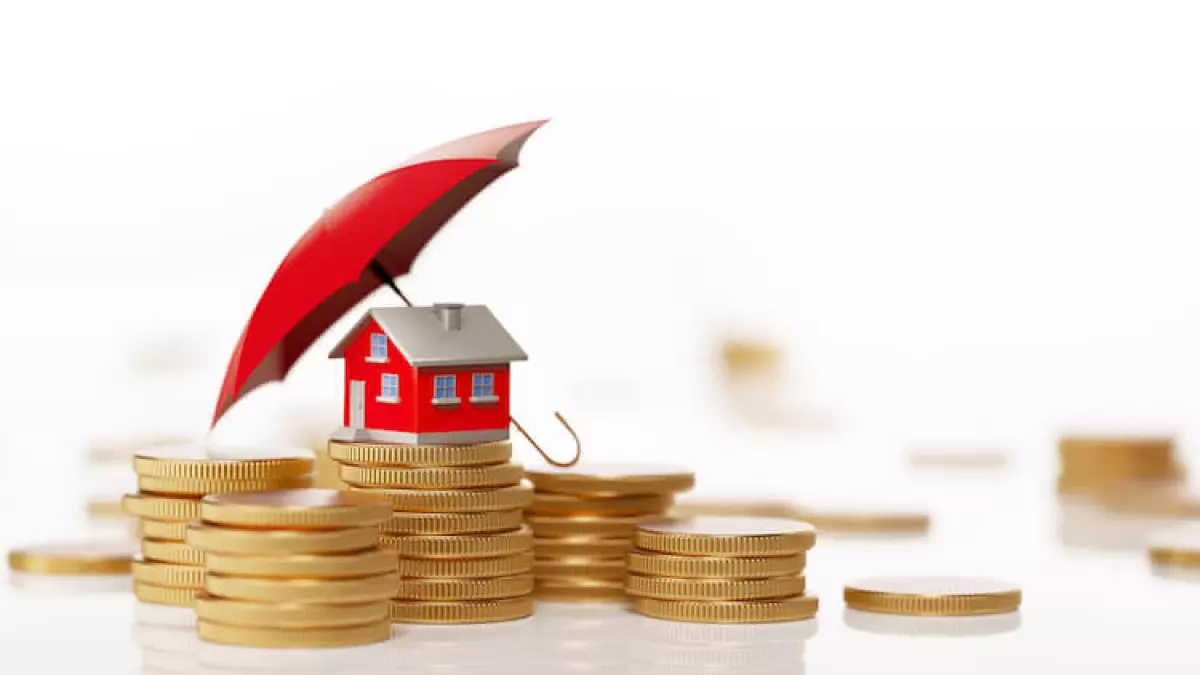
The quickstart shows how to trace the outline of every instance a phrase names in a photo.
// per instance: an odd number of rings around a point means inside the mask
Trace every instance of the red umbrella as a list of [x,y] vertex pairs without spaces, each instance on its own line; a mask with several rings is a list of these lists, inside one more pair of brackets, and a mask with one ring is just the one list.
[[[283,379],[292,366],[329,327],[383,283],[393,289],[406,304],[412,305],[392,280],[409,272],[418,254],[447,221],[484,188],[518,165],[518,155],[527,138],[547,121],[543,120],[508,126],[468,136],[430,150],[377,177],[350,193],[315,222],[287,254],[262,294],[231,356],[212,421],[213,427],[230,407],[258,386]],[[570,466],[580,457],[579,438],[559,413],[554,414],[576,440],[575,460],[565,464],[552,461],[514,418],[513,424],[550,463]]]

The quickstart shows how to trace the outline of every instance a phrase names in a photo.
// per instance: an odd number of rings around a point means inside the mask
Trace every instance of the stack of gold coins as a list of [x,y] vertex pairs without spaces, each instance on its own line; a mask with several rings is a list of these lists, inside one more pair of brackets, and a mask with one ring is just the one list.
[[1058,486],[1059,493],[1072,494],[1092,494],[1124,484],[1167,484],[1179,481],[1185,474],[1175,455],[1175,440],[1168,436],[1064,436],[1059,440],[1058,447],[1061,464]]
[[189,606],[203,587],[202,553],[185,542],[187,523],[200,517],[200,499],[208,493],[234,493],[306,487],[311,483],[312,457],[310,452],[302,450],[267,450],[223,448],[192,444],[181,444],[146,448],[136,454],[133,461],[138,483],[138,493],[124,496],[123,507],[126,512],[140,519],[141,557],[133,562],[134,593],[141,601]]
[[389,598],[394,594],[399,580],[396,556],[379,549],[377,541],[378,526],[391,516],[391,505],[379,496],[319,489],[209,495],[201,503],[200,522],[187,525],[187,542],[204,554],[204,592],[196,596],[197,630],[203,640],[226,644],[266,647],[335,647],[379,642],[390,638]]
[[717,516],[655,520],[638,524],[633,541],[637,547],[628,554],[627,592],[635,598],[634,609],[641,614],[660,619],[707,623],[757,623],[799,620],[814,617],[818,608],[817,597],[805,594],[804,570],[807,552],[815,544],[815,529],[806,523],[790,519]]
[[340,463],[340,476],[353,491],[380,494],[390,502],[394,513],[380,528],[380,546],[398,555],[401,579],[391,604],[391,620],[400,623],[487,623],[527,617],[533,612],[532,533],[522,522],[522,508],[529,504],[533,490],[523,482],[523,467],[511,462],[511,443],[493,442],[470,445],[414,445],[330,441],[330,456]]
[[540,599],[577,602],[625,601],[625,556],[631,547],[635,528],[640,520],[648,516],[660,516],[671,506],[675,494],[692,489],[695,481],[693,472],[681,467],[644,464],[581,463],[568,468],[547,466],[528,470],[527,475],[535,490],[533,502],[526,510],[526,520],[533,532],[537,594]]

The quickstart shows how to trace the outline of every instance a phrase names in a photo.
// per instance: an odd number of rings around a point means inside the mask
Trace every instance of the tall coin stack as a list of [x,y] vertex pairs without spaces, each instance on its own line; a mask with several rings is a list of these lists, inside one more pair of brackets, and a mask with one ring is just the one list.
[[806,523],[790,519],[712,516],[691,518],[654,520],[638,524],[634,537],[635,548],[630,552],[626,590],[634,599],[634,611],[658,619],[704,623],[758,623],[799,620],[814,617],[818,608],[817,597],[805,594],[804,569],[808,550],[815,544],[815,529]]
[[661,516],[673,504],[674,494],[692,489],[695,480],[692,472],[681,467],[646,464],[581,463],[568,468],[547,466],[526,471],[535,489],[533,502],[526,510],[526,520],[533,532],[537,595],[540,599],[577,602],[625,601],[625,555],[631,547],[636,526],[646,516]]
[[134,591],[139,600],[153,603],[190,606],[204,585],[203,554],[185,542],[187,524],[200,517],[201,498],[208,493],[233,493],[306,487],[310,484],[313,464],[311,452],[301,450],[277,451],[212,447],[194,444],[176,444],[143,449],[134,456],[133,465],[137,475],[138,493],[124,496],[122,504],[126,512],[139,518],[138,529],[141,540],[141,556],[133,562]]
[[393,623],[486,623],[527,617],[533,612],[532,534],[522,522],[522,510],[530,501],[532,490],[523,480],[523,467],[511,462],[511,443],[493,442],[468,445],[415,445],[330,441],[330,456],[340,463],[340,477],[354,491],[383,495],[394,510],[389,520],[380,526],[379,545],[398,556],[401,579],[390,608]]
[[390,637],[389,601],[399,582],[396,557],[377,548],[377,527],[391,516],[390,504],[379,496],[319,489],[210,495],[201,502],[200,522],[187,525],[187,542],[204,553],[204,592],[196,597],[197,631],[205,641],[236,645],[263,647],[336,647],[380,642]]
[[1058,491],[1065,494],[1094,494],[1125,485],[1144,485],[1167,484],[1179,481],[1184,477],[1184,469],[1175,456],[1175,441],[1168,436],[1064,436],[1058,442],[1061,469],[1058,480]]

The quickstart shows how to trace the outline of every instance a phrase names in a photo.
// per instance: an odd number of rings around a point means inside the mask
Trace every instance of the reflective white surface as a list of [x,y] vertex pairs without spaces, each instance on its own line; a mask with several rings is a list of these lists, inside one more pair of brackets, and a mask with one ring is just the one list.
[[[1138,540],[1166,522],[1109,520],[1073,500],[1060,505],[1041,480],[1017,472],[939,472],[911,474],[910,479],[929,500],[935,519],[929,537],[895,539],[823,538],[809,555],[809,585],[822,599],[822,610],[815,621],[755,626],[671,623],[633,615],[624,606],[541,603],[532,619],[501,624],[453,627],[397,626],[389,643],[352,649],[299,651],[242,649],[202,643],[193,635],[187,610],[136,604],[128,593],[65,586],[60,592],[43,582],[32,588],[24,577],[6,579],[0,590],[0,672],[229,673],[268,675],[286,673],[551,673],[574,672],[635,673],[707,672],[845,674],[875,672],[935,674],[1041,672],[1135,673],[1194,673],[1200,661],[1194,639],[1200,606],[1200,576],[1152,570]],[[845,610],[840,598],[842,583],[860,576],[944,574],[996,576],[1018,582],[1026,596],[1020,614],[954,619],[894,617]]]

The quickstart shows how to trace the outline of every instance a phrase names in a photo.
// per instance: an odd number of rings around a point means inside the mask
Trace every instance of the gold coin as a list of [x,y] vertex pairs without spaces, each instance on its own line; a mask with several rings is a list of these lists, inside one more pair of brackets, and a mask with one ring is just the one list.
[[1013,585],[996,580],[952,577],[898,577],[866,579],[846,584],[844,591],[844,599],[847,607],[860,610],[892,614],[950,616],[978,615],[1010,612],[1018,609],[1021,602],[1021,591]]
[[139,601],[156,604],[161,604],[191,607],[199,590],[191,588],[177,588],[156,586],[139,582],[134,582],[134,595]]
[[225,448],[186,443],[140,449],[134,456],[133,463],[135,472],[142,477],[206,481],[258,481],[309,476],[313,469],[313,452],[300,449],[265,450],[248,448]]
[[167,541],[176,541],[181,542],[185,540],[187,521],[162,521],[147,519],[140,519],[137,524],[138,537]]
[[1200,551],[1193,551],[1177,550],[1157,548],[1149,548],[1149,554],[1152,564],[1173,567],[1200,567]]
[[94,499],[88,501],[86,505],[86,513],[90,518],[101,519],[117,519],[126,517],[120,499]]
[[377,530],[371,527],[363,527],[334,530],[295,531],[283,530],[244,530],[192,523],[188,526],[187,543],[200,551],[233,554],[258,555],[296,555],[356,552],[374,548]]
[[628,553],[626,560],[629,572],[655,576],[682,578],[721,579],[753,579],[802,574],[806,563],[805,553],[789,556],[756,558],[752,557],[739,558],[727,557],[681,556],[652,553],[634,550]]
[[163,587],[199,589],[203,588],[205,568],[193,565],[183,565],[153,562],[142,560],[134,560],[132,564],[133,577],[135,581],[154,586]]
[[625,554],[631,547],[631,539],[615,538],[565,537],[567,538],[540,538],[534,539],[534,551],[537,556],[550,558],[580,556],[619,557]]
[[756,600],[797,596],[805,593],[805,577],[798,575],[757,579],[684,579],[665,577],[656,577],[631,574],[626,577],[626,592],[632,596],[674,600],[694,600],[717,601]]
[[582,579],[578,580],[552,579],[538,579],[535,586],[534,597],[540,600],[559,602],[621,602],[630,599],[625,591],[623,583],[619,581]]
[[534,579],[532,572],[500,577],[465,579],[402,579],[394,597],[399,600],[458,601],[471,600],[492,600],[527,595],[533,591]]
[[788,598],[748,601],[697,601],[663,600],[643,597],[634,599],[633,610],[641,614],[660,619],[701,623],[762,623],[803,620],[811,618],[817,614],[819,603],[817,597],[804,595]]
[[200,499],[182,499],[139,494],[134,495],[125,495],[122,500],[122,507],[127,514],[137,517],[165,521],[176,521],[187,522],[200,519]]
[[964,469],[1003,468],[1008,462],[1008,454],[1002,451],[963,451],[928,449],[916,449],[908,451],[909,464],[914,467],[931,468]]
[[570,516],[556,516],[530,515],[525,519],[537,538],[570,537],[631,538],[640,518],[636,517]]
[[367,625],[390,620],[389,600],[382,600],[350,604],[272,603],[226,599],[202,593],[196,596],[194,605],[198,619],[226,625],[284,629],[329,628]]
[[597,580],[613,580],[620,581],[624,579],[626,572],[625,560],[620,558],[612,559],[581,557],[554,559],[535,559],[533,567],[534,572],[539,581],[554,578],[587,578]]
[[530,571],[534,566],[533,553],[527,551],[511,555],[499,557],[464,559],[432,559],[402,558],[398,560],[401,577],[467,579],[509,576]]
[[239,480],[164,478],[152,476],[138,476],[137,481],[138,491],[164,495],[179,496],[183,495],[199,497],[208,494],[218,493],[255,492],[270,490],[305,488],[311,486],[311,476],[270,479]]
[[223,575],[248,577],[328,579],[369,576],[398,571],[398,560],[395,553],[374,549],[351,553],[315,555],[263,555],[257,556],[216,553],[205,554],[205,567],[209,572]]
[[833,532],[876,533],[901,533],[924,532],[928,530],[930,525],[930,516],[926,513],[881,510],[875,511],[865,508],[836,508],[822,509],[818,507],[799,507],[796,514],[797,518],[814,526],[818,531]]
[[249,493],[208,495],[202,500],[201,517],[205,522],[235,527],[316,530],[347,528],[378,525],[391,517],[392,509],[386,499],[376,495],[310,488],[306,489]]
[[391,621],[397,623],[460,624],[497,622],[529,617],[533,612],[533,599],[529,596],[518,597],[496,600],[443,602],[409,601],[392,600],[391,605]]
[[141,542],[141,553],[144,560],[185,565],[204,565],[204,553],[184,542],[164,541],[144,539]]
[[136,548],[135,543],[119,540],[85,540],[35,545],[11,550],[8,555],[9,567],[14,571],[33,574],[60,575],[97,575],[126,574],[130,572]]
[[526,473],[537,491],[574,495],[608,497],[631,495],[667,495],[692,489],[695,481],[694,472],[685,468],[671,465],[606,463],[590,463],[584,462],[565,468],[545,466],[528,469]]
[[444,513],[481,512],[501,511],[526,508],[530,503],[533,495],[532,488],[526,482],[522,484],[508,487],[455,490],[410,490],[363,488],[351,486],[349,490],[357,492],[362,491],[380,495],[388,499],[395,511],[408,511]]
[[519,509],[474,513],[429,513],[393,512],[390,519],[379,527],[383,533],[400,535],[423,534],[472,534],[510,531],[519,528],[523,521],[523,512]]
[[1129,435],[1064,435],[1059,439],[1058,448],[1061,455],[1085,455],[1103,453],[1119,453],[1152,455],[1162,457],[1173,452],[1176,440],[1171,436],[1149,435],[1145,436]]
[[677,518],[701,516],[737,516],[791,518],[795,520],[795,505],[787,501],[775,500],[731,500],[709,499],[689,499],[675,504],[671,509],[669,515]]
[[206,641],[222,644],[251,647],[278,648],[313,648],[342,647],[371,644],[386,641],[391,637],[391,626],[388,621],[357,626],[326,628],[269,628],[236,626],[199,619],[197,629],[200,638]]
[[492,442],[468,445],[427,445],[350,443],[335,441],[329,441],[329,454],[331,458],[344,464],[380,466],[442,467],[499,464],[510,461],[512,454],[512,447],[510,442]]
[[726,369],[732,371],[759,370],[772,371],[779,366],[781,358],[781,352],[777,346],[764,342],[736,339],[730,339],[723,343],[720,350],[720,359]]
[[385,534],[379,535],[379,545],[382,549],[395,551],[403,558],[474,558],[503,556],[530,550],[533,543],[532,533],[527,526],[522,525],[520,529],[509,532],[488,534],[466,535],[420,535],[396,536]]
[[1156,565],[1175,567],[1193,567],[1200,566],[1200,525],[1192,524],[1174,527],[1158,533],[1149,541],[1148,550],[1152,562]]
[[400,578],[395,572],[367,577],[336,579],[284,579],[235,577],[210,574],[205,578],[205,592],[218,597],[241,600],[280,603],[321,603],[338,604],[367,602],[391,598],[395,594]]
[[520,484],[524,476],[524,468],[519,464],[506,463],[494,465],[461,467],[364,467],[344,464],[339,471],[340,478],[348,484],[361,487],[377,487],[407,489],[457,489],[514,486]]
[[539,515],[587,515],[610,516],[632,516],[660,514],[671,506],[673,499],[668,495],[642,495],[605,498],[601,497],[581,497],[539,492],[535,492],[532,503],[526,508],[527,513]]
[[713,516],[699,516],[695,518],[654,520],[640,523],[635,534],[634,544],[641,549],[679,555],[730,557],[768,557],[793,555],[809,550],[815,543],[815,530],[810,524],[790,519]]

